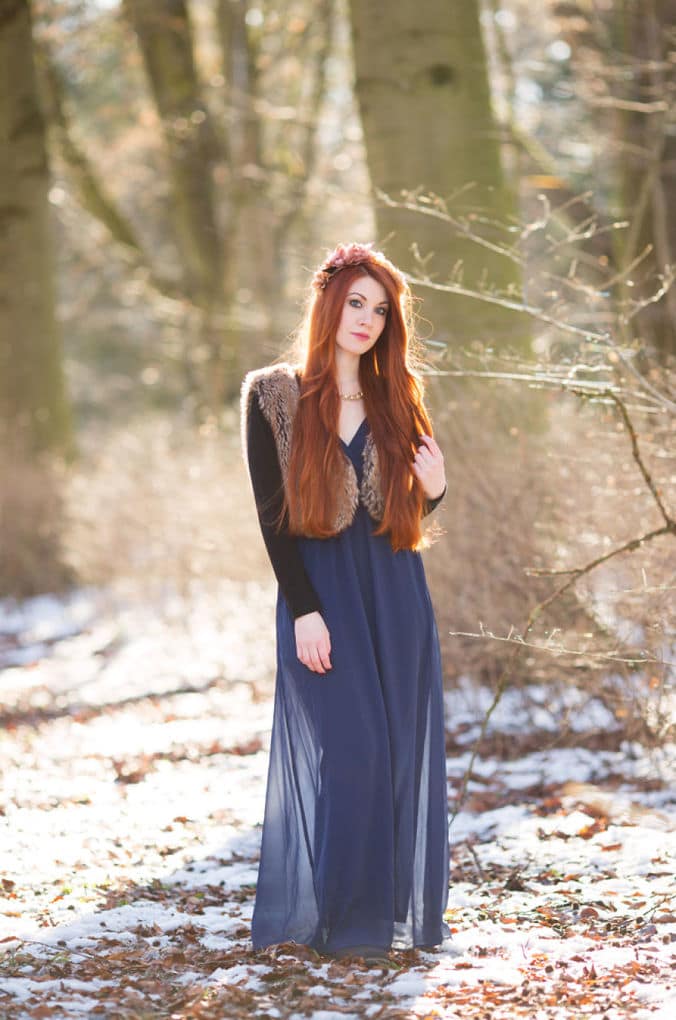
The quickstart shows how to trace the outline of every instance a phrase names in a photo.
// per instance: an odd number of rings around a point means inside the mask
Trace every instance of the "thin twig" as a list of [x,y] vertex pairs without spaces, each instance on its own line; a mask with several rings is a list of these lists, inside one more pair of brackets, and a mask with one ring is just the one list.
[[644,665],[648,662],[653,662],[669,666],[676,664],[644,652],[639,657],[628,657],[602,652],[595,652],[584,649],[567,648],[561,645],[554,645],[550,642],[544,643],[528,642],[519,636],[508,635],[500,636],[488,630],[482,628],[481,632],[470,632],[448,631],[449,636],[454,636],[481,639],[489,638],[495,641],[510,644],[517,644],[538,651],[550,652],[556,654],[582,657],[620,663],[630,665]]
[[472,857],[479,876],[480,883],[484,883],[486,879],[478,857],[473,846],[469,840],[464,840],[463,842]]
[[631,440],[632,450],[632,455],[638,466],[644,479],[650,490],[668,529],[676,534],[676,519],[668,513],[663,503],[661,495],[642,457],[639,449],[637,435],[623,402],[615,391],[608,389],[607,394],[614,402],[619,409]]

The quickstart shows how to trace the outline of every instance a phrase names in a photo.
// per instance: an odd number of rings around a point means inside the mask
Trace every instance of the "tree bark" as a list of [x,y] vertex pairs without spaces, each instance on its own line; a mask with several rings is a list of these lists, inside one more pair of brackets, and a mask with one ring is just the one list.
[[[515,203],[502,171],[497,129],[492,112],[486,56],[480,29],[478,0],[396,0],[388,4],[386,17],[378,0],[350,0],[357,94],[361,112],[369,170],[373,186],[398,200],[402,189],[432,192],[448,201],[454,215],[470,208],[478,214],[467,222],[492,239],[508,243],[508,234],[489,224],[504,223],[515,213]],[[413,267],[412,246],[416,243],[423,257],[431,256],[427,267],[438,283],[447,281],[453,269],[462,263],[462,283],[475,289],[486,284],[502,289],[520,283],[516,265],[461,236],[446,224],[427,216],[378,204],[376,211],[379,239],[392,259],[408,271]],[[528,334],[522,317],[476,300],[453,297],[426,289],[421,313],[432,322],[436,339],[455,341],[508,339],[517,347]]]
[[[632,223],[627,231],[615,233],[618,261],[621,268],[628,267],[645,248],[651,247],[650,255],[632,277],[634,286],[622,295],[627,299],[649,298],[659,287],[657,276],[666,266],[676,264],[676,145],[673,123],[674,70],[669,61],[676,29],[676,0],[651,0],[640,4],[633,0],[622,0],[613,11],[613,33],[617,47],[633,64],[629,99],[635,103],[634,109],[618,109],[616,115],[621,145],[620,196],[624,213]],[[660,356],[676,356],[676,289],[672,287],[659,302],[647,304],[634,320],[633,332]]]
[[226,328],[227,304],[225,281],[226,263],[225,236],[219,223],[213,176],[214,164],[222,155],[201,90],[194,59],[192,33],[186,0],[124,0],[124,6],[139,42],[153,98],[161,119],[168,160],[175,234],[184,277],[185,293],[201,312],[199,337],[193,353],[195,362],[201,366],[202,383],[207,403],[216,414],[224,399],[235,394],[239,384],[239,347],[236,334]]
[[71,449],[72,431],[63,375],[61,346],[55,311],[51,231],[48,199],[49,175],[44,122],[38,101],[28,0],[0,0],[0,426],[5,438],[11,437],[31,449]]
[[[263,125],[257,106],[259,95],[259,77],[257,69],[257,47],[245,20],[250,0],[218,0],[216,13],[224,72],[229,120],[229,175],[230,242],[232,254],[226,276],[226,286],[233,308],[233,321],[241,321],[244,302],[250,314],[238,326],[243,339],[242,371],[275,357],[278,347],[274,326],[274,311],[278,294],[274,237],[274,210],[269,177],[264,165]],[[246,295],[246,302],[239,300],[241,295]]]
[[[299,120],[282,131],[267,120],[263,110],[271,97],[264,94],[264,76],[259,70],[258,40],[245,19],[253,0],[218,0],[217,15],[230,118],[229,157],[230,170],[231,246],[233,253],[227,273],[228,293],[249,295],[249,305],[254,311],[242,328],[247,334],[242,367],[252,367],[277,356],[286,330],[280,328],[279,311],[285,304],[285,250],[290,234],[303,211],[307,187],[314,171],[320,110],[326,94],[326,66],[333,40],[335,0],[319,0],[303,33],[295,41],[295,54],[302,64],[303,74],[275,101],[295,107]],[[283,179],[279,171],[280,165],[286,167]]]

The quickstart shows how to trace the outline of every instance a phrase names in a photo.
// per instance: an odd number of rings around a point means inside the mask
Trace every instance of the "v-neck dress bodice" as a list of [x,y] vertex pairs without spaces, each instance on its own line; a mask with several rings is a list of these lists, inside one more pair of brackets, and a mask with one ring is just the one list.
[[[366,417],[364,417],[354,433],[349,442],[347,442],[340,437],[339,436],[340,442],[345,450],[349,451],[352,447],[361,437],[362,432],[367,431],[368,421]],[[363,443],[362,448],[363,450]]]
[[[420,553],[411,550],[393,551],[388,535],[374,535],[377,525],[360,500],[351,525],[328,539],[298,538],[304,565],[321,600],[322,616],[330,633],[332,669],[321,675],[298,660],[293,617],[280,591],[277,601],[277,674],[267,790],[252,937],[255,948],[291,940],[328,952],[354,945],[398,948],[439,944],[450,932],[443,919],[448,893],[449,857],[441,660],[437,628]],[[339,440],[361,483],[368,422],[364,419],[349,444]]]

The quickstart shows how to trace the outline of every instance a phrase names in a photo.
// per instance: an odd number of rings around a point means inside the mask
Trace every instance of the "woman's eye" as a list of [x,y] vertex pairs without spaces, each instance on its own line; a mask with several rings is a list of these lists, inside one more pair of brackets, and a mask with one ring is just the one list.
[[[362,308],[362,302],[356,298],[352,298],[348,300],[350,306],[356,308]],[[384,317],[387,315],[387,307],[379,307],[375,310],[377,315],[378,314]]]

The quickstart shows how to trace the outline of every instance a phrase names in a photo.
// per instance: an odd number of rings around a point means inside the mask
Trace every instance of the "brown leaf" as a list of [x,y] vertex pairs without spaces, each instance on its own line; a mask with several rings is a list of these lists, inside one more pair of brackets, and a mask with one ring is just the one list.
[[228,748],[222,748],[226,753],[243,756],[256,753],[262,749],[262,740],[258,737],[254,737],[249,740],[232,746]]
[[597,818],[591,823],[578,831],[577,835],[584,839],[589,839],[598,833],[606,830],[608,823],[608,817],[602,816]]

